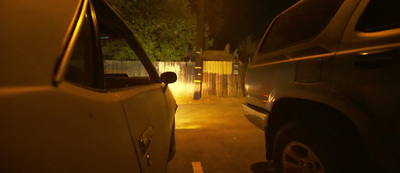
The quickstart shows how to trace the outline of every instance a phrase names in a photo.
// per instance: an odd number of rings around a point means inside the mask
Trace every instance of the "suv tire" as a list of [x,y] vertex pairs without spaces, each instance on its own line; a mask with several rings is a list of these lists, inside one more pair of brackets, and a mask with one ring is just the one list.
[[354,154],[360,152],[351,149],[352,147],[351,141],[345,142],[345,138],[341,138],[341,133],[331,133],[328,131],[329,125],[319,125],[320,128],[314,127],[310,127],[306,125],[298,125],[301,123],[288,123],[280,128],[275,139],[274,143],[273,158],[276,169],[278,173],[295,172],[325,172],[329,173],[358,172],[363,172],[363,169],[361,165],[363,157],[359,155]]

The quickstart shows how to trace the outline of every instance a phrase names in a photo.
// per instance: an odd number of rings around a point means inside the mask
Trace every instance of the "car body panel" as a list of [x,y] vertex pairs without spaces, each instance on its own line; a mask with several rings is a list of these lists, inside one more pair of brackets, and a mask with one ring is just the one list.
[[400,143],[394,136],[400,136],[400,127],[398,123],[400,122],[400,110],[398,107],[400,104],[400,80],[399,76],[400,72],[400,28],[368,33],[353,31],[362,12],[363,7],[367,6],[368,1],[364,1],[360,4],[360,8],[353,15],[346,29],[341,46],[339,49],[333,65],[341,68],[334,68],[332,75],[332,88],[358,103],[364,112],[365,118],[376,128],[371,128],[361,129],[366,139],[370,141],[367,146],[376,162],[390,169],[400,169],[395,161],[400,154],[398,147]]
[[[359,0],[355,1],[345,0],[340,8],[325,29],[315,37],[295,45],[261,54],[262,43],[260,44],[247,72],[247,88],[248,94],[244,108],[246,117],[260,129],[268,131],[270,126],[274,126],[279,117],[274,116],[274,105],[282,100],[293,99],[305,100],[316,103],[321,103],[342,113],[355,125],[374,163],[378,164],[386,171],[400,170],[399,165],[400,152],[397,146],[400,144],[396,137],[400,135],[399,116],[400,77],[399,52],[400,29],[398,28],[374,32],[367,32],[355,31],[356,25],[369,0]],[[267,142],[267,155],[272,156],[268,153],[272,148],[273,138],[270,138]],[[327,53],[316,52],[314,47],[323,48]],[[272,23],[262,39],[268,38],[268,32],[275,23]],[[274,20],[279,20],[279,16]],[[275,132],[271,132],[273,137]],[[249,111],[245,109],[253,109]]]
[[242,104],[242,107],[244,114],[248,120],[259,128],[259,129],[264,130],[267,125],[268,122],[267,122],[269,114],[270,113],[255,110],[251,105],[246,104]]
[[22,88],[15,92],[9,92],[9,88],[0,88],[1,116],[2,120],[0,126],[0,138],[4,140],[0,145],[1,155],[0,168],[1,172],[125,172],[130,171],[139,172],[140,170],[126,121],[121,101],[112,93],[92,91],[64,82],[57,88],[50,86],[35,88]]
[[[341,20],[344,18],[349,19],[351,15],[358,5],[359,1],[343,1],[345,2],[341,5],[347,7],[339,9],[337,13],[325,29],[316,37],[309,40],[305,43],[296,45],[286,48],[268,53],[261,53],[257,51],[254,57],[258,57],[251,61],[251,64],[247,72],[247,77],[248,93],[247,103],[255,105],[270,111],[273,105],[272,101],[275,101],[280,98],[269,98],[273,89],[277,87],[272,85],[278,84],[287,88],[290,87],[295,88],[294,82],[295,80],[295,73],[298,61],[323,58],[323,62],[330,62],[334,54],[334,53],[338,48],[342,34],[347,24],[347,20]],[[325,49],[326,53],[320,53],[318,56],[311,53],[299,57],[298,52],[317,47]],[[323,66],[324,70],[322,70],[322,81],[317,83],[324,83],[329,84],[330,64]],[[263,35],[263,39],[268,36],[268,31]],[[296,97],[293,93],[287,94]],[[263,78],[269,80],[258,80]],[[261,47],[261,43],[258,48],[258,51]],[[298,92],[294,94],[299,94],[302,92]]]
[[[29,2],[17,0],[2,3],[2,13],[12,16],[4,20],[5,25],[0,28],[2,35],[0,43],[3,56],[0,60],[0,72],[4,75],[0,76],[0,140],[0,154],[0,172],[147,172],[166,172],[170,147],[175,148],[172,134],[174,130],[174,116],[177,106],[172,94],[167,85],[162,83],[154,67],[133,34],[116,13],[103,0],[59,1],[55,2],[51,1]],[[92,56],[83,56],[82,61],[87,61],[99,66],[95,68],[84,67],[85,70],[94,70],[89,75],[103,83],[105,78],[98,35],[97,17],[106,17],[113,18],[113,26],[129,41],[129,45],[136,53],[150,75],[148,84],[111,89],[106,89],[104,84],[94,85],[88,85],[74,81],[64,76],[70,68],[69,63],[76,47],[81,33],[85,34],[82,23],[85,18],[86,30],[93,29],[90,33],[92,37],[81,37],[93,39],[86,42],[93,44],[89,52]],[[145,151],[141,150],[143,144],[148,146]],[[96,12],[96,8],[101,9]]]
[[[167,112],[167,106],[165,102],[164,92],[162,91],[162,87],[158,84],[153,84],[149,85],[132,87],[135,89],[113,92],[117,97],[121,99],[124,106],[128,125],[136,148],[138,151],[138,155],[142,168],[143,172],[165,172],[167,164],[165,161],[168,157],[168,154],[171,137],[171,131],[173,118],[174,117]],[[139,140],[149,140],[147,144],[143,147]],[[145,100],[152,104],[137,104]],[[141,139],[144,137],[148,139]],[[166,122],[172,122],[170,123],[164,123]],[[151,134],[144,134],[149,133]]]
[[[29,1],[17,0],[3,3],[0,8],[2,15],[2,27],[0,27],[1,38],[0,41],[0,46],[2,49],[2,58],[0,60],[0,70],[1,74],[9,74],[0,76],[1,85],[7,85],[22,86],[28,84],[37,85],[48,84],[52,82],[50,79],[53,77],[54,67],[57,63],[58,59],[63,53],[66,40],[68,40],[69,29],[74,22],[77,13],[83,4],[83,1],[76,0],[68,1],[49,1],[49,0],[37,2]],[[37,73],[40,75],[30,75],[30,73]],[[30,57],[31,61],[27,61],[27,57]],[[51,37],[47,34],[51,32]],[[12,66],[7,64],[13,64]]]

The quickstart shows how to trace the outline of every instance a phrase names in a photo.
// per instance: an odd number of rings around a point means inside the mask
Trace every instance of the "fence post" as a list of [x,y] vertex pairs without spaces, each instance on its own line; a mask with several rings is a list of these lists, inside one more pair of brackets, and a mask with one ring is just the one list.
[[203,67],[203,63],[201,57],[201,56],[202,55],[196,54],[195,67],[195,71],[194,88],[194,100],[197,100],[201,98],[202,82]]

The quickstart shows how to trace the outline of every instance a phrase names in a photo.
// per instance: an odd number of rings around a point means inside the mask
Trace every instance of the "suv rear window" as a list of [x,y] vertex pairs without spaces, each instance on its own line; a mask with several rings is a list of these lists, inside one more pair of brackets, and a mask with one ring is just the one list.
[[356,30],[364,32],[374,32],[386,30],[400,27],[400,10],[398,9],[400,5],[400,1],[384,0],[371,0],[361,16],[356,26]]
[[323,30],[332,18],[343,1],[344,0],[331,0],[327,1],[323,0],[302,0],[277,17],[275,21],[271,26],[268,32],[269,32],[261,46],[260,51],[262,53],[278,49],[287,47],[294,44],[311,38],[315,36]]

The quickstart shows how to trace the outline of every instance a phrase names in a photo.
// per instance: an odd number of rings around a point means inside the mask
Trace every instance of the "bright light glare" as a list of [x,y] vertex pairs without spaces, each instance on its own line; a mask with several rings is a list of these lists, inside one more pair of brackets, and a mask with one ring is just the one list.
[[172,93],[173,93],[174,97],[179,97],[192,96],[194,91],[194,84],[192,83],[186,83],[178,81],[176,82],[167,86],[169,86]]
[[182,74],[181,71],[181,66],[177,64],[167,64],[163,65],[160,65],[159,68],[159,73],[168,72],[166,71],[174,72],[177,74],[178,78],[176,82],[168,85],[175,98],[180,97],[192,97],[194,92],[194,81],[187,81],[180,76]]

